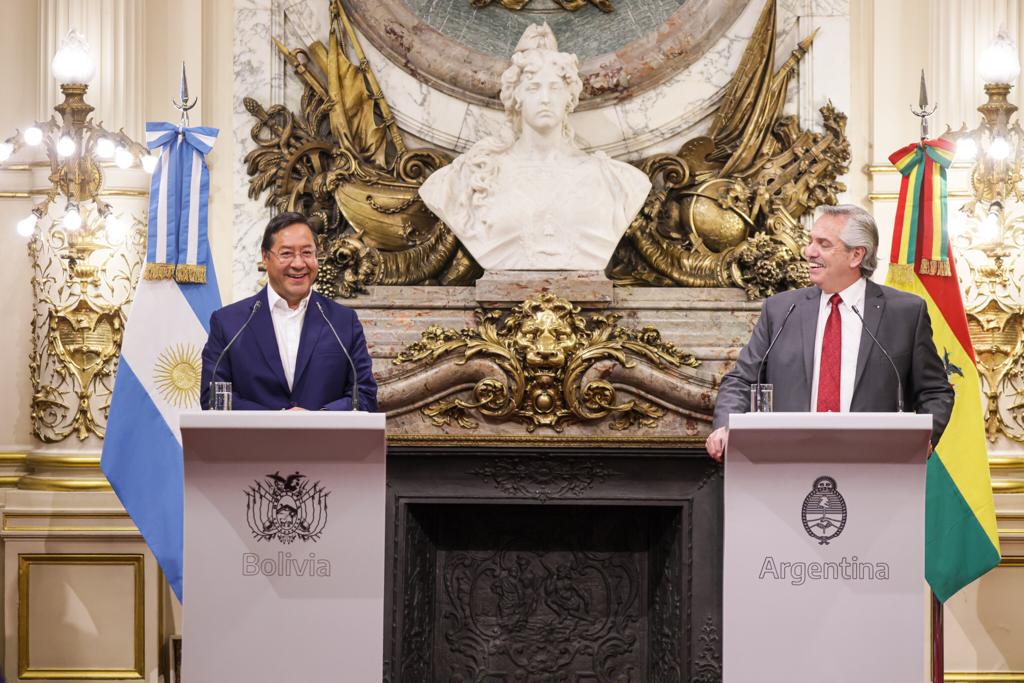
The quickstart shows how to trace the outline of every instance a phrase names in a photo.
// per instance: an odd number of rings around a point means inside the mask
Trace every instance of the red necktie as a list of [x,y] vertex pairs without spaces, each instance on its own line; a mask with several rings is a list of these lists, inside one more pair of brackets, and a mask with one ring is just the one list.
[[841,318],[838,307],[842,300],[838,294],[833,294],[829,300],[831,310],[825,326],[820,359],[819,378],[816,411],[821,412],[840,412],[841,341]]

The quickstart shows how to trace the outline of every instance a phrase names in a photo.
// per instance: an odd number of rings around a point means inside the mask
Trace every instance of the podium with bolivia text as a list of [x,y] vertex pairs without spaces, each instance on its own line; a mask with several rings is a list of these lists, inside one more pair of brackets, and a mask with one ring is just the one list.
[[826,680],[835,683],[860,683],[864,681],[923,682],[926,676],[924,550],[925,465],[932,422],[931,415],[876,413],[756,413],[731,416],[725,475],[725,517],[723,609],[723,683]]
[[287,412],[236,412],[183,413],[181,422],[185,467],[185,518],[183,640],[183,680],[264,683],[287,681],[378,681],[382,680],[385,510],[385,414],[378,413]]

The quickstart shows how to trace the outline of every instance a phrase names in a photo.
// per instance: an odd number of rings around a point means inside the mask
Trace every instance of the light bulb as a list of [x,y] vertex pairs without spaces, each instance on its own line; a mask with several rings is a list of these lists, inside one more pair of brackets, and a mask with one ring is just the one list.
[[970,161],[976,158],[977,152],[977,145],[974,139],[970,137],[963,137],[958,140],[956,147],[956,158],[965,161]]
[[988,154],[990,158],[997,161],[1001,161],[1008,158],[1010,151],[1010,146],[1006,139],[1002,137],[996,137],[989,146],[988,150]]
[[56,148],[58,155],[62,157],[67,157],[74,154],[76,147],[74,140],[68,135],[62,135],[57,143]]
[[7,161],[13,153],[14,149],[14,145],[11,143],[5,142],[0,144],[0,162]]
[[95,63],[91,57],[89,45],[82,34],[71,28],[62,41],[61,46],[51,62],[51,72],[59,84],[88,84],[95,74]]
[[105,229],[108,241],[112,244],[117,244],[124,241],[127,231],[127,226],[124,220],[116,216],[112,213],[108,213],[105,219]]
[[159,162],[160,156],[157,154],[149,154],[151,155],[146,155],[141,158],[142,166],[146,173],[152,174],[155,170]]
[[38,220],[35,213],[31,213],[25,218],[24,218],[17,223],[17,230],[18,234],[24,237],[29,237],[33,235]]
[[33,126],[28,128],[24,131],[23,138],[26,144],[33,146],[40,144],[43,138],[43,131],[37,127]]
[[104,159],[110,159],[115,154],[115,146],[113,141],[106,137],[102,137],[96,142],[95,151],[97,156]]
[[76,207],[72,206],[67,209],[67,210],[63,218],[63,223],[66,229],[72,231],[78,230],[81,227],[82,219],[80,214]]
[[116,149],[114,157],[115,163],[119,168],[126,169],[131,167],[134,161],[133,155],[123,146],[120,146]]
[[1001,29],[992,44],[984,51],[979,60],[979,74],[985,83],[996,84],[1014,84],[1020,73],[1021,68],[1016,46],[1005,29]]

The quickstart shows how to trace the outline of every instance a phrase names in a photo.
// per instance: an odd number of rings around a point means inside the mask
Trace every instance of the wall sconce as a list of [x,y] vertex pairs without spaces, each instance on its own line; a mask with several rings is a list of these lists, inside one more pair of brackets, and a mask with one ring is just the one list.
[[952,219],[957,228],[950,237],[957,254],[957,268],[963,293],[969,331],[975,349],[985,402],[987,437],[994,442],[1001,437],[1024,443],[1024,286],[1024,185],[1022,181],[1022,163],[1024,159],[1024,135],[1019,120],[1014,120],[1018,108],[1007,99],[1021,71],[1017,48],[1005,31],[1000,31],[995,40],[984,52],[978,65],[987,101],[977,108],[983,119],[976,128],[968,130],[965,125],[955,132],[947,131],[944,136],[957,142],[957,160],[975,163],[971,173],[971,198]]
[[[84,37],[73,29],[66,35],[50,66],[64,97],[49,120],[35,124],[0,142],[0,162],[7,162],[20,148],[42,146],[47,158],[49,174],[41,189],[32,189],[29,194],[44,197],[17,225],[17,231],[28,239],[28,250],[33,266],[32,284],[34,305],[30,370],[33,389],[31,411],[33,435],[44,444],[55,444],[76,436],[79,442],[75,452],[95,451],[105,432],[106,418],[123,331],[126,305],[130,302],[143,265],[145,234],[141,217],[130,215],[148,193],[120,188],[109,193],[139,197],[117,211],[104,198],[104,173],[112,165],[124,170],[140,166],[152,174],[159,158],[121,131],[111,132],[91,119],[93,108],[84,100],[88,85],[97,70]],[[32,452],[27,461],[29,472],[17,485],[29,488],[45,488],[57,485],[45,451]],[[108,488],[97,470],[78,465],[91,488]]]
[[51,205],[61,197],[65,198],[62,224],[67,231],[74,232],[82,226],[82,211],[86,203],[93,204],[98,215],[103,218],[108,230],[123,234],[127,227],[119,224],[120,219],[112,214],[110,205],[100,198],[103,179],[101,164],[111,162],[120,168],[127,169],[139,162],[149,174],[155,170],[158,158],[150,154],[147,148],[129,138],[123,131],[110,132],[89,117],[94,108],[85,101],[84,97],[96,69],[85,38],[75,30],[69,30],[51,64],[51,72],[60,85],[65,100],[54,107],[61,120],[53,116],[47,121],[37,123],[0,142],[0,165],[23,147],[43,145],[50,165],[50,187],[43,200],[33,208],[30,214],[16,224],[18,233],[28,238],[34,234],[38,221],[48,214]]
[[1008,96],[1020,73],[1021,68],[1016,46],[1005,30],[1001,30],[993,43],[982,55],[979,65],[980,74],[985,83],[984,89],[988,100],[977,108],[984,118],[978,127],[968,131],[965,125],[956,132],[947,131],[945,137],[957,141],[957,160],[976,162],[971,178],[974,200],[964,207],[964,212],[973,213],[976,201],[988,206],[997,203],[1002,204],[1011,199],[1024,203],[1024,186],[1022,182],[1022,164],[1024,160],[1024,134],[1019,121],[1012,120],[1018,108],[1008,101]]

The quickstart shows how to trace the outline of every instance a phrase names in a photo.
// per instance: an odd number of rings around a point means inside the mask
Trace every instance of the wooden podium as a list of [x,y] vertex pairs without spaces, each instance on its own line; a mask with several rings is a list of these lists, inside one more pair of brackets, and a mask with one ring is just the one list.
[[385,510],[385,415],[378,413],[296,412],[191,412],[181,415],[185,485],[183,647],[183,681],[245,681],[249,683],[292,681],[378,681],[382,680]]
[[881,413],[756,413],[731,416],[725,475],[723,622],[723,682],[800,681],[921,683],[926,680],[926,598],[924,572],[925,465],[932,422],[931,415]]

